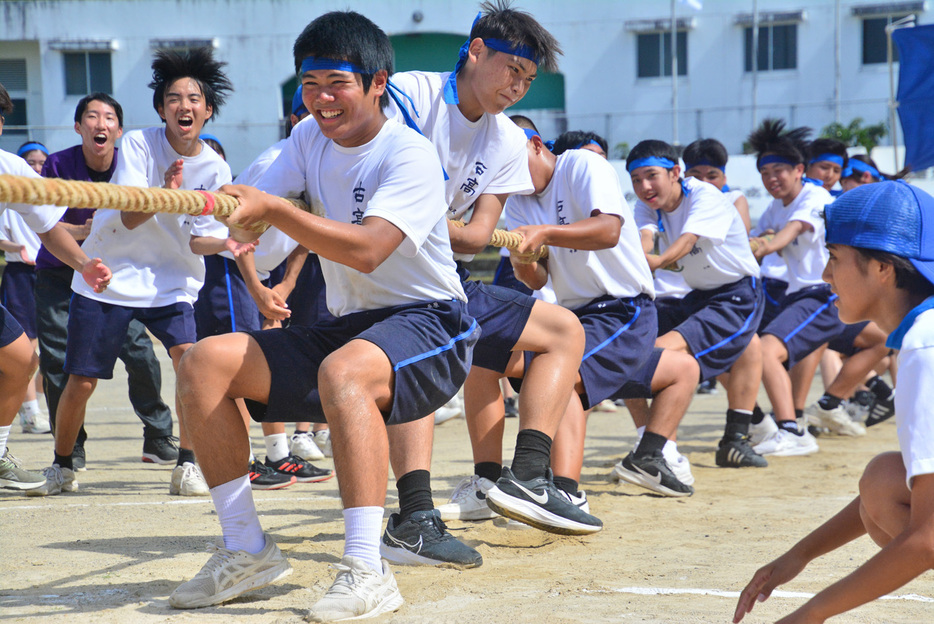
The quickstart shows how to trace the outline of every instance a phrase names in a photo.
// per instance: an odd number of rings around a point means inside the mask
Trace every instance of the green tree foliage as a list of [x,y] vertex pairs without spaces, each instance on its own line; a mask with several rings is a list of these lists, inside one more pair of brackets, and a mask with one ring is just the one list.
[[862,118],[857,117],[847,125],[835,122],[824,127],[821,131],[820,137],[836,139],[850,147],[857,146],[863,146],[869,152],[878,145],[880,140],[887,135],[887,125],[883,122],[872,125],[864,126]]

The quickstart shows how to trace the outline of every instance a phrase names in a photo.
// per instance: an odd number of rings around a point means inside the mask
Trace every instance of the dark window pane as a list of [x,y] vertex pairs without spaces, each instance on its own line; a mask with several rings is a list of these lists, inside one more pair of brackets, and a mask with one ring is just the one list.
[[772,56],[772,69],[778,70],[783,69],[792,69],[796,68],[797,49],[796,42],[797,27],[793,24],[788,25],[781,25],[772,27],[772,43],[773,47]]
[[66,95],[84,95],[88,93],[87,74],[86,57],[86,53],[64,53],[65,79],[66,83],[65,87]]
[[[757,71],[767,71],[770,69],[769,60],[770,38],[770,28],[767,26],[759,26],[759,32],[758,43],[757,66]],[[753,68],[752,63],[753,29],[751,27],[744,28],[745,41],[744,68],[746,72],[751,72]]]
[[638,71],[637,76],[641,78],[646,77],[656,77],[661,76],[661,69],[660,38],[658,33],[651,33],[637,35],[637,55]]
[[687,31],[679,31],[677,34],[676,42],[677,48],[678,76],[687,76],[688,61],[687,40]]
[[14,108],[13,112],[4,116],[4,126],[3,130],[4,135],[27,135],[28,131],[24,129],[13,130],[7,126],[24,126],[28,125],[26,99],[11,98]]
[[112,94],[111,55],[108,53],[88,53],[88,63],[90,79],[90,87],[89,92],[102,92]]
[[[862,50],[862,64],[872,64],[887,63],[887,37],[884,29],[894,19],[890,16],[878,18],[864,19],[862,26],[863,45]],[[893,61],[898,62],[898,47],[893,45]]]

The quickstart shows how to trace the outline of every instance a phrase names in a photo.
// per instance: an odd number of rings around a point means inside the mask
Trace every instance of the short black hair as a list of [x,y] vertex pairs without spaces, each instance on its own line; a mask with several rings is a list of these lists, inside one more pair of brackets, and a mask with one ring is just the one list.
[[217,140],[210,138],[206,138],[202,136],[201,140],[215,151],[219,155],[226,161],[226,155],[225,151],[223,147]]
[[843,167],[846,166],[848,158],[846,145],[842,142],[836,139],[830,138],[819,138],[812,141],[808,144],[808,163],[814,159],[824,154],[830,154],[842,157],[843,161]]
[[220,107],[225,103],[227,94],[234,89],[232,84],[222,69],[227,63],[215,60],[211,49],[207,47],[199,47],[183,53],[169,50],[161,50],[157,52],[152,63],[152,80],[148,85],[153,91],[153,104],[156,111],[164,104],[165,89],[179,79],[190,78],[197,82],[205,99],[205,104],[213,109],[212,117],[218,116]]
[[123,112],[122,107],[117,100],[110,95],[102,92],[94,92],[82,98],[77,104],[74,117],[75,123],[80,123],[83,115],[92,101],[99,101],[113,108],[117,117],[119,127],[123,128]]
[[574,130],[564,132],[554,141],[553,152],[556,156],[561,154],[570,149],[579,148],[592,142],[596,142],[602,149],[604,153],[608,153],[608,144],[601,136],[591,131]]
[[635,145],[627,156],[626,165],[628,171],[630,164],[635,161],[640,159],[652,157],[667,158],[677,165],[679,160],[679,155],[677,150],[672,146],[664,141],[656,140],[644,140]]
[[518,114],[509,116],[509,119],[515,123],[519,127],[523,129],[534,130],[532,131],[538,132],[537,128],[533,121],[526,116]]
[[8,115],[13,112],[14,106],[8,93],[4,86],[0,82],[0,115]]
[[804,164],[807,151],[806,137],[811,133],[811,128],[801,127],[789,130],[785,130],[785,121],[771,118],[764,120],[760,126],[749,135],[748,141],[757,156],[756,166],[759,170],[762,157],[767,154],[772,154],[788,160],[795,164]]
[[915,295],[925,298],[934,295],[934,285],[918,271],[909,259],[888,252],[858,247],[853,247],[857,251],[861,267],[865,267],[867,260],[873,259],[883,264],[891,264],[895,272],[896,287],[910,292]]
[[[353,11],[335,11],[321,15],[306,26],[293,45],[293,53],[296,73],[301,77],[301,67],[303,60],[309,57],[332,59],[348,61],[369,73],[360,74],[364,93],[368,93],[374,74],[383,69],[390,77],[394,72],[394,61],[393,50],[390,40],[383,30],[366,17]],[[389,98],[388,93],[383,93],[379,104],[384,107],[388,105]]]
[[695,140],[684,148],[682,155],[686,169],[701,163],[720,168],[724,168],[728,161],[728,154],[724,145],[718,140],[711,138]]
[[[507,0],[494,0],[484,2],[481,6],[481,16],[473,26],[468,40],[492,38],[505,41],[516,47],[523,46],[529,48],[533,56],[538,59],[538,68],[546,72],[557,72],[557,56],[563,53],[558,42],[531,14],[511,8],[511,3]],[[490,53],[495,53],[494,49],[488,48]]]

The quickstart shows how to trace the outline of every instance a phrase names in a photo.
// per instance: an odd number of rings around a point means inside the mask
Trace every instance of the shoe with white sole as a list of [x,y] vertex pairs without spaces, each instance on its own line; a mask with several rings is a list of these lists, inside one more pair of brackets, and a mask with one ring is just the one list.
[[0,487],[9,489],[26,490],[30,490],[43,487],[47,482],[44,474],[27,470],[23,468],[19,460],[16,458],[6,449],[2,457],[0,457]]
[[325,459],[324,454],[315,442],[314,436],[309,432],[296,432],[291,436],[289,448],[291,454],[296,455],[307,461],[319,461]]
[[526,481],[517,479],[509,468],[504,467],[501,477],[487,493],[488,505],[499,514],[530,525],[543,531],[568,535],[583,535],[598,532],[604,527],[601,520],[582,510],[554,485],[552,473],[548,468],[545,475]]
[[172,472],[169,491],[170,495],[189,496],[206,496],[210,495],[210,490],[199,467],[191,462],[185,462],[183,465],[175,467]]
[[472,475],[463,480],[456,486],[449,502],[436,508],[438,509],[442,520],[485,520],[495,518],[498,514],[489,508],[486,501],[486,493],[494,486],[494,482],[476,475]]
[[785,456],[800,456],[812,454],[819,451],[819,447],[815,438],[806,430],[797,435],[779,427],[774,434],[753,448],[754,451],[760,455]]
[[325,457],[333,457],[332,447],[330,437],[330,429],[322,429],[324,430],[317,431],[313,433],[315,443],[319,448]]
[[382,573],[373,570],[364,560],[351,556],[344,556],[339,564],[332,564],[337,571],[336,578],[324,597],[314,604],[307,616],[308,620],[314,622],[330,622],[370,618],[399,609],[404,602],[393,574],[387,562],[382,560]]
[[831,433],[836,435],[858,437],[866,434],[866,428],[862,423],[854,421],[842,403],[832,410],[823,409],[818,402],[805,409],[805,414],[808,424],[827,429]]
[[61,467],[57,464],[53,464],[42,471],[45,478],[45,483],[39,487],[26,490],[26,496],[48,496],[61,494],[63,492],[74,492],[78,490],[78,483],[75,478],[75,472],[70,469]]
[[661,453],[637,457],[634,453],[630,453],[613,467],[613,476],[619,481],[624,481],[650,490],[662,495],[672,497],[683,497],[692,495],[694,491],[693,487],[682,482],[677,478]]

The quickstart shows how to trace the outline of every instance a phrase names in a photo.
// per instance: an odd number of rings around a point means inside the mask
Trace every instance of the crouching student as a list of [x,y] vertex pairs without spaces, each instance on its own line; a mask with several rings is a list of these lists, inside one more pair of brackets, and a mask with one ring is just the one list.
[[930,234],[934,216],[934,199],[925,192],[901,182],[888,181],[848,191],[826,209],[826,239],[830,254],[823,276],[836,295],[840,319],[848,323],[871,319],[889,334],[888,345],[899,350],[898,392],[895,399],[900,452],[884,452],[870,461],[859,482],[859,495],[846,507],[775,560],[758,570],[740,595],[733,622],[738,622],[759,602],[766,600],[776,587],[792,580],[813,560],[867,533],[882,549],[858,569],[819,593],[779,622],[819,623],[893,591],[931,568],[934,555],[934,441],[934,414],[923,388],[934,380],[934,265],[934,237]]

